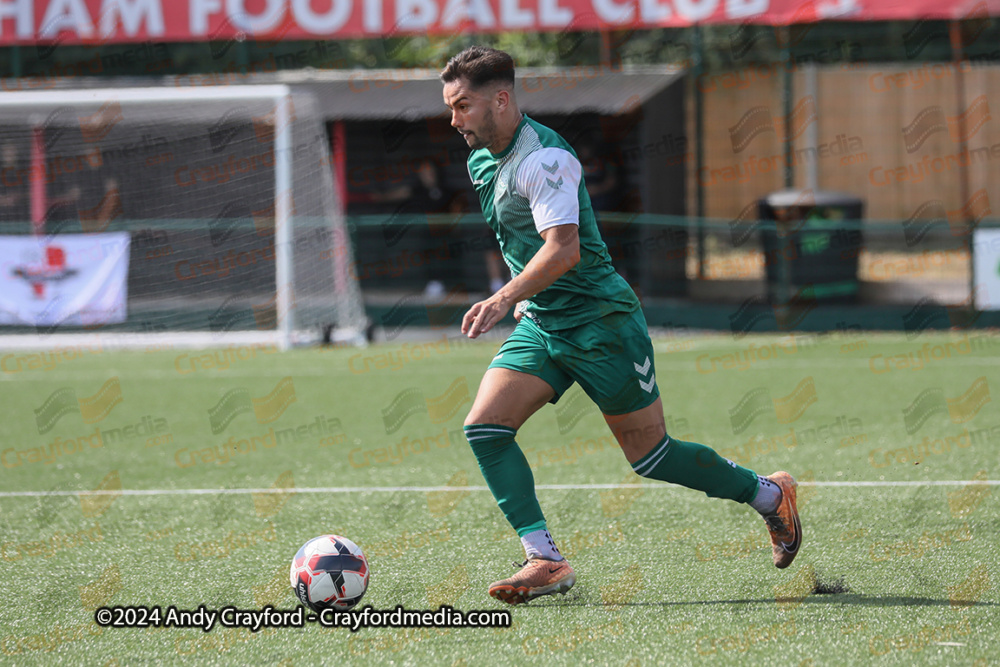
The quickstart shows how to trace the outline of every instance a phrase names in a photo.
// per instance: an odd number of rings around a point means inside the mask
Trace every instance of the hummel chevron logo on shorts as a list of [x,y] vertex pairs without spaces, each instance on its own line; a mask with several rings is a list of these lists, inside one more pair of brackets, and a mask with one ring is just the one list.
[[550,179],[546,178],[547,184],[554,189],[559,190],[564,181],[561,175],[558,180],[554,182]]
[[651,364],[650,358],[647,356],[643,364],[641,365],[635,362],[633,364],[636,371],[643,377],[649,374],[648,380],[644,382],[641,378],[639,381],[640,387],[648,393],[652,392],[655,381],[655,374],[650,374]]
[[551,165],[547,165],[542,162],[541,165],[543,169],[550,173],[554,174],[559,167],[558,161],[556,161]]

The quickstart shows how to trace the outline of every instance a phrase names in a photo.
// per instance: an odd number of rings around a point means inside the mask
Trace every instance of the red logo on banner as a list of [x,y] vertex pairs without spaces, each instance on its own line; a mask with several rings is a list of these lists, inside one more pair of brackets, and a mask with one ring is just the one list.
[[45,299],[45,286],[47,282],[57,282],[73,276],[77,273],[76,269],[67,268],[66,263],[65,251],[59,246],[51,245],[44,248],[44,257],[40,262],[14,267],[13,274],[26,280],[32,287],[33,296],[37,299]]

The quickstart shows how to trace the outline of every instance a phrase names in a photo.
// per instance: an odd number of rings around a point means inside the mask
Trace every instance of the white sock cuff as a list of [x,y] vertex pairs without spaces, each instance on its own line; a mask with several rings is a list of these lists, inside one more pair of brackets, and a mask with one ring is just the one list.
[[780,487],[769,479],[758,475],[758,491],[754,499],[749,504],[762,515],[766,516],[774,513],[777,509],[780,503],[782,495]]
[[564,560],[554,542],[548,530],[541,529],[528,533],[520,538],[526,554],[526,558],[536,557],[548,560]]

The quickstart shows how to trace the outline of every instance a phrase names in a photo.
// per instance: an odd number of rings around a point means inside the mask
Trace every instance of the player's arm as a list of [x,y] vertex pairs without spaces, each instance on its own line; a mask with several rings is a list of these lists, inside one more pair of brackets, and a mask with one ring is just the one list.
[[488,331],[505,316],[512,306],[541,292],[578,264],[580,258],[578,189],[582,171],[579,163],[573,155],[565,150],[551,148],[537,151],[523,161],[516,178],[517,191],[529,200],[536,228],[544,241],[543,245],[521,272],[490,298],[473,305],[463,318],[462,332],[472,338]]
[[578,225],[567,224],[552,227],[543,231],[541,235],[545,242],[541,248],[525,267],[524,271],[507,283],[497,294],[510,307],[521,301],[532,297],[551,285],[560,277],[575,266],[580,260]]
[[580,258],[578,226],[567,224],[550,228],[541,233],[545,242],[521,273],[488,299],[474,304],[463,318],[462,332],[472,338],[488,331],[505,316],[512,306],[544,290],[577,264]]

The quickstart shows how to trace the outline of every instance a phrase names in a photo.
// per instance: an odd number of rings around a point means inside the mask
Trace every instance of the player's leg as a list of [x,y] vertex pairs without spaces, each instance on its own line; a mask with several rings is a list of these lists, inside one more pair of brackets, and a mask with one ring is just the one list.
[[[750,505],[763,515],[771,533],[775,566],[788,567],[797,552],[801,539],[801,531],[795,506],[795,482],[787,473],[776,473],[767,479],[722,457],[705,445],[673,439],[666,433],[661,400],[656,382],[653,349],[641,310],[631,314],[614,314],[590,325],[584,331],[576,334],[574,343],[579,349],[607,351],[575,359],[573,377],[599,406],[634,471],[641,476],[677,484],[704,492],[711,497],[725,498]],[[561,357],[574,355],[571,349]]]
[[759,495],[759,478],[753,471],[736,465],[720,456],[709,447],[696,443],[680,441],[669,437],[665,429],[661,399],[657,397],[650,405],[625,414],[603,415],[634,471],[643,476],[684,486],[701,491],[712,497],[726,498],[743,503],[749,502]]
[[627,414],[604,416],[634,471],[641,476],[680,485],[701,491],[712,497],[725,498],[748,504],[760,513],[766,522],[771,538],[774,564],[781,569],[789,566],[800,548],[802,531],[796,507],[796,482],[787,472],[778,471],[767,478],[720,456],[711,448],[701,444],[673,439],[665,431],[661,401],[658,397],[651,405]]
[[465,431],[482,473],[501,510],[520,538],[526,554],[526,563],[519,572],[509,579],[490,585],[490,594],[506,602],[519,603],[543,595],[567,591],[575,582],[575,575],[558,550],[549,532],[535,493],[533,474],[527,460],[515,440],[517,431],[529,417],[548,402],[556,400],[573,382],[551,364],[536,326],[528,324],[518,326],[487,370],[465,422]]
[[[489,368],[485,374],[472,407],[465,421],[465,433],[485,479],[502,512],[520,537],[546,529],[545,521],[535,494],[533,475],[527,460],[515,440],[516,433],[523,423],[554,396],[554,389],[541,378],[505,368]],[[526,546],[526,555],[532,555],[532,551]]]

